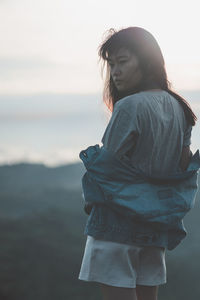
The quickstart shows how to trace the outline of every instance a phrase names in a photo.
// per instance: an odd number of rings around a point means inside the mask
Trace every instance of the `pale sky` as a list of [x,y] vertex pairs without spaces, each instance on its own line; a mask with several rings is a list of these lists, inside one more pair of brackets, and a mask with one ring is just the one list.
[[74,1],[60,0],[0,0],[0,18],[1,22],[0,31],[0,94],[16,94],[53,93],[66,93],[83,94],[100,92],[103,86],[98,63],[97,49],[106,30],[112,27],[118,29],[130,26],[139,26],[151,32],[157,40],[163,53],[169,79],[176,90],[185,90],[200,89],[200,42],[199,35],[200,23],[198,1],[170,0],[166,1],[158,0],[149,1],[142,0],[138,1],[130,0],[117,1],[111,0],[84,0]]

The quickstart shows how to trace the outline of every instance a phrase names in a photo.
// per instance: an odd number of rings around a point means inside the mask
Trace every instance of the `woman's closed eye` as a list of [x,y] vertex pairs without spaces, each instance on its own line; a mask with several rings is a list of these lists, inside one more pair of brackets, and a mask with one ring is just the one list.
[[[127,60],[121,60],[117,63],[119,64],[123,64],[127,62]],[[112,68],[113,68],[115,64],[110,62],[108,62],[108,63],[111,69]]]

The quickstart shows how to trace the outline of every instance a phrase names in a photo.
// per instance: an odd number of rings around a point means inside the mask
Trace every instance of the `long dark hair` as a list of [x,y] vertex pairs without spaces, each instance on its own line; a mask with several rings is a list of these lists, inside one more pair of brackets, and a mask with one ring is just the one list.
[[[103,60],[102,72],[106,63],[106,75],[103,92],[103,101],[112,113],[114,105],[117,101],[128,95],[151,89],[155,88],[159,88],[166,91],[174,97],[181,105],[184,111],[186,119],[193,127],[198,119],[192,110],[188,102],[176,92],[172,91],[171,84],[167,78],[164,59],[160,48],[156,40],[151,33],[144,29],[139,27],[130,27],[117,31],[112,28],[107,31],[107,36],[99,47],[98,52],[100,60]],[[109,55],[117,51],[122,47],[127,49],[134,53],[138,58],[141,70],[144,75],[143,78],[137,87],[129,93],[119,92],[115,86],[110,73],[110,68],[107,60]]]

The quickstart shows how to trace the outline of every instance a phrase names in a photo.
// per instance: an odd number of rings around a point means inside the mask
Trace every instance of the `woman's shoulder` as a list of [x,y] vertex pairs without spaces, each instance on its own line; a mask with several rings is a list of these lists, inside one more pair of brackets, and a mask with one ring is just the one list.
[[120,110],[125,111],[130,114],[131,113],[135,112],[139,110],[141,113],[142,108],[146,107],[147,101],[149,100],[147,96],[148,95],[144,95],[141,93],[137,93],[125,97],[117,101],[115,105],[115,110]]
[[125,109],[129,108],[128,109],[133,106],[135,107],[140,103],[142,102],[142,96],[139,94],[134,94],[127,96],[123,98],[122,98],[116,102],[115,106],[117,107],[115,108],[121,109]]

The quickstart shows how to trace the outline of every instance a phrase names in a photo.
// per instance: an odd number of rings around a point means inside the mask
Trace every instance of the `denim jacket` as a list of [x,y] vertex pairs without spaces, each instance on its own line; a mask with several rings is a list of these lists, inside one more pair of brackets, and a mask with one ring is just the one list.
[[190,163],[186,171],[177,170],[179,171],[163,176],[148,176],[135,168],[126,156],[119,157],[107,149],[96,144],[80,152],[79,157],[83,162],[87,171],[82,178],[82,183],[83,195],[86,202],[92,205],[92,209],[87,221],[85,229],[85,234],[91,235],[97,238],[131,244],[133,243],[145,246],[158,246],[166,248],[170,250],[175,248],[187,234],[183,222],[183,218],[188,211],[194,206],[198,185],[197,181],[200,162],[199,149],[193,155],[191,151]]

